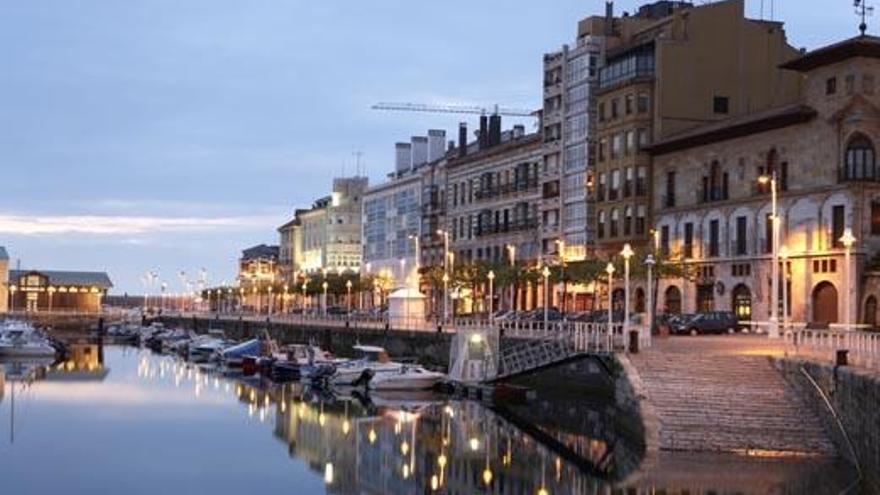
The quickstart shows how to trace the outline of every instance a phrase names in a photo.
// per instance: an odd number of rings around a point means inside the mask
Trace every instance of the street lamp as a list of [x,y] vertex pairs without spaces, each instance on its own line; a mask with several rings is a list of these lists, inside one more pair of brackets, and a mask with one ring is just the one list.
[[851,283],[851,275],[852,271],[851,266],[851,249],[856,240],[852,233],[851,229],[847,228],[842,236],[839,240],[844,245],[845,251],[845,287],[844,291],[845,311],[845,329],[850,331],[851,319],[851,313],[850,294],[852,290]]
[[307,298],[307,285],[308,283],[306,279],[301,287],[302,289],[302,303],[303,315],[305,315],[306,306]]
[[489,284],[489,316],[490,322],[494,322],[494,283],[495,275],[494,271],[490,270],[487,275],[487,277]]
[[406,275],[406,258],[401,258],[399,261],[401,268],[401,278],[403,281],[403,286],[405,287],[409,286],[407,281],[408,277]]
[[770,338],[779,338],[779,332],[778,324],[779,286],[779,226],[777,192],[777,177],[776,172],[774,169],[770,175],[761,175],[758,180],[760,184],[769,184],[771,192],[771,241],[772,255],[771,278],[771,309],[769,335]]
[[652,254],[648,254],[645,260],[645,264],[647,268],[647,315],[648,339],[652,339],[654,314],[653,291],[653,269],[656,264],[655,258]]
[[287,311],[287,306],[289,299],[289,288],[288,284],[283,285],[284,295],[282,301],[282,313],[286,313]]
[[273,288],[270,284],[267,289],[268,300],[267,311],[267,315],[271,315],[273,313],[274,307],[274,303]]
[[549,321],[549,285],[550,269],[545,265],[542,271],[542,274],[544,278],[544,327],[545,331],[547,330]]
[[[509,255],[509,259],[511,270],[511,275],[513,275],[515,270],[515,265],[516,249],[515,245],[509,244],[505,246]],[[510,293],[510,307],[511,311],[515,311],[515,304],[516,284],[511,282]]]
[[448,321],[449,315],[449,295],[448,290],[449,268],[449,232],[441,229],[437,230],[437,234],[443,236],[444,240],[444,321]]
[[557,246],[557,251],[560,262],[561,269],[560,276],[562,287],[562,303],[560,307],[562,315],[564,315],[566,311],[567,287],[567,282],[565,278],[565,269],[566,259],[565,250],[566,244],[563,239],[557,239],[555,242]]
[[610,339],[613,332],[613,275],[615,271],[613,263],[609,262],[606,267],[606,272],[608,275],[608,335]]
[[327,281],[324,281],[322,285],[323,291],[323,312],[326,317],[327,311],[327,292],[329,285]]
[[787,247],[784,245],[779,248],[779,258],[781,259],[782,267],[782,326],[783,335],[787,330],[788,326],[788,315],[789,311],[788,304],[788,276],[787,261],[789,254]]
[[346,281],[347,297],[347,310],[350,315],[351,311],[351,300],[352,282],[350,279]]
[[623,332],[624,336],[628,335],[629,326],[630,294],[630,258],[635,254],[629,243],[625,243],[620,255],[624,258],[624,311]]
[[420,265],[420,250],[419,235],[410,235],[409,238],[414,241],[415,255],[414,254],[416,272],[418,272]]
[[448,285],[449,285],[450,278],[448,274],[444,272],[442,279],[444,286],[444,322],[448,321],[448,315],[449,289]]

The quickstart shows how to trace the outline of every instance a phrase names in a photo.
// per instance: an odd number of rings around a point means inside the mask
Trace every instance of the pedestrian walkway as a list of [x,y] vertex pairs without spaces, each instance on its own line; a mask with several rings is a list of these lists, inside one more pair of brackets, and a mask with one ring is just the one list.
[[834,447],[822,427],[818,416],[772,366],[768,356],[784,354],[784,345],[761,336],[725,336],[674,337],[655,340],[653,348],[629,357],[638,374],[643,393],[656,420],[658,449],[675,451],[709,451],[769,456],[800,455],[834,455]]

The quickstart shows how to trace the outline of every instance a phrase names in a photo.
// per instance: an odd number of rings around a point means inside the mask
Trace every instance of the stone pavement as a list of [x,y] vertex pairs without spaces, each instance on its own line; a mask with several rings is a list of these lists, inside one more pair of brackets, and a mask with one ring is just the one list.
[[744,453],[763,456],[823,456],[836,454],[832,442],[823,429],[818,415],[772,365],[769,356],[784,354],[783,344],[769,341],[766,337],[751,335],[672,337],[655,339],[653,348],[629,357],[638,377],[633,377],[647,402],[645,409],[651,418],[645,419],[649,429],[656,428],[656,432],[649,436],[649,448],[674,451]]

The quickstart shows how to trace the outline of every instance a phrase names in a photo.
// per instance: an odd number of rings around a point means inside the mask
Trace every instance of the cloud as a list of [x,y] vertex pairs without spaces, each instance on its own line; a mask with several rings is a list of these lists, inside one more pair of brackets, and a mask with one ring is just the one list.
[[34,235],[90,234],[97,235],[126,235],[151,234],[163,232],[180,232],[255,229],[265,229],[267,225],[274,225],[278,218],[257,216],[201,217],[117,216],[83,215],[52,216],[0,215],[0,233],[9,234]]

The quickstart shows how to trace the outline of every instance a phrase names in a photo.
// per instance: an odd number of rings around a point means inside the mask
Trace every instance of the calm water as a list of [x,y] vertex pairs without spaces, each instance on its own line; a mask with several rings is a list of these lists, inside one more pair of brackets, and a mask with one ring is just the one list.
[[277,493],[403,494],[432,493],[568,494],[595,493],[613,486],[620,493],[836,493],[849,474],[835,466],[809,461],[787,462],[730,458],[669,456],[642,462],[639,450],[616,438],[608,420],[611,409],[572,401],[512,406],[501,415],[472,402],[449,401],[437,396],[319,396],[297,385],[276,386],[204,370],[142,350],[118,347],[76,346],[71,361],[45,368],[37,363],[5,362],[0,411],[0,494],[64,493],[69,494],[206,493],[210,494]]

